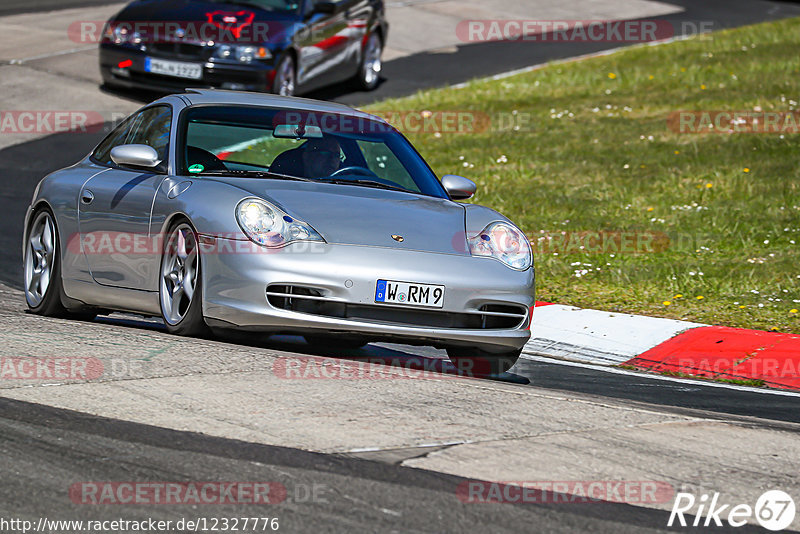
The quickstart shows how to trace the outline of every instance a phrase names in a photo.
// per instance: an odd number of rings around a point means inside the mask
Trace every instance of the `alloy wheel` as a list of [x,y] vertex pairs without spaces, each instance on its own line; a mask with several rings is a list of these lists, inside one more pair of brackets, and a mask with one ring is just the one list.
[[31,307],[35,307],[42,303],[51,284],[56,258],[56,245],[57,241],[53,219],[48,212],[43,211],[36,218],[30,233],[25,256],[25,291],[27,302]]
[[189,225],[184,223],[174,228],[168,237],[164,251],[161,268],[161,289],[160,293],[161,305],[164,318],[170,325],[176,325],[181,322],[187,313],[192,302],[197,284],[197,279],[199,262],[198,245],[195,233]]
[[369,39],[366,47],[364,59],[362,67],[362,79],[365,86],[371,87],[377,83],[382,67],[382,58],[381,60],[382,51],[380,39],[377,35],[373,34]]
[[276,81],[275,85],[277,94],[284,96],[293,96],[295,91],[295,75],[294,64],[290,56],[282,61],[276,74]]

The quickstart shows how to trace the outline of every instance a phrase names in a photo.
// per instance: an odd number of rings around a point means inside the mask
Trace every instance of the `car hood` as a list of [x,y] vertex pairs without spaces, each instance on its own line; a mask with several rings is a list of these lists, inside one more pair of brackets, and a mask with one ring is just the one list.
[[329,243],[387,247],[412,250],[463,255],[467,254],[465,231],[465,210],[463,206],[451,200],[410,193],[356,186],[301,182],[277,182],[265,187],[263,179],[234,184],[275,205],[290,215],[311,225]]
[[[208,30],[217,35],[211,28],[205,30],[203,25],[210,22],[215,25],[225,25],[223,17],[230,15],[237,19],[236,23],[225,26],[229,28],[245,28],[239,35],[267,35],[267,43],[280,44],[293,35],[295,26],[302,21],[296,13],[271,11],[252,6],[226,2],[197,1],[193,0],[143,0],[129,4],[111,20],[119,22],[137,22],[164,23],[158,26],[143,26],[159,35],[179,27],[186,30],[186,40],[193,40],[192,36],[201,35]],[[255,31],[253,24],[262,23],[255,28],[268,28]],[[217,42],[226,40],[217,38]],[[246,29],[249,25],[250,34]]]

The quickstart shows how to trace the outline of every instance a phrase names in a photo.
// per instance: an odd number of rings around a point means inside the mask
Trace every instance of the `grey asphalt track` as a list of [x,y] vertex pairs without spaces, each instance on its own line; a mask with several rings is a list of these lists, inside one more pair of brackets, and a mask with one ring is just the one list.
[[[55,408],[0,398],[0,473],[15,473],[0,484],[0,518],[17,518],[37,522],[39,518],[76,520],[149,519],[178,521],[183,518],[279,517],[281,532],[494,532],[498,533],[541,532],[602,532],[629,533],[667,531],[669,512],[604,501],[585,504],[543,503],[510,504],[462,503],[455,492],[464,478],[339,455],[328,455],[212,437],[103,418]],[[138,504],[95,505],[77,504],[70,498],[69,487],[84,482],[110,481],[125,482],[200,482],[218,479],[223,472],[226,482],[277,482],[286,488],[287,500],[277,505],[173,505],[145,506]],[[746,526],[735,530],[745,533],[763,531],[758,527]],[[317,498],[307,498],[308,488],[316,488]]]
[[107,5],[114,3],[107,0],[3,0],[0,3],[0,16],[28,13],[44,12],[65,9],[75,7],[81,7]]

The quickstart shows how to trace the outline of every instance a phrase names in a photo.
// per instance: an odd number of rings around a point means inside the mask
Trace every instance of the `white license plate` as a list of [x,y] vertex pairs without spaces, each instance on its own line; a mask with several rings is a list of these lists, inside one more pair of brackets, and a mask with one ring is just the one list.
[[375,302],[400,304],[413,306],[439,308],[443,308],[445,286],[439,285],[423,284],[386,280],[378,280],[376,286]]
[[191,79],[202,79],[202,66],[198,64],[163,60],[148,57],[145,60],[145,71],[151,73],[176,77]]

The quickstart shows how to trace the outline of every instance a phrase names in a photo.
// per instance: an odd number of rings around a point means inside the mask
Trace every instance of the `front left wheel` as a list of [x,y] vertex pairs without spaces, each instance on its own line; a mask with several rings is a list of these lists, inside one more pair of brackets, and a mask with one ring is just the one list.
[[24,263],[24,283],[26,300],[31,313],[47,316],[60,316],[65,314],[66,310],[61,301],[62,286],[59,256],[59,241],[55,220],[51,212],[46,208],[40,210],[31,218],[32,222],[29,227]]
[[208,328],[202,316],[202,289],[201,266],[197,234],[187,221],[181,221],[171,226],[167,234],[162,254],[160,273],[159,293],[162,316],[169,333],[186,336],[198,336],[207,334]]

